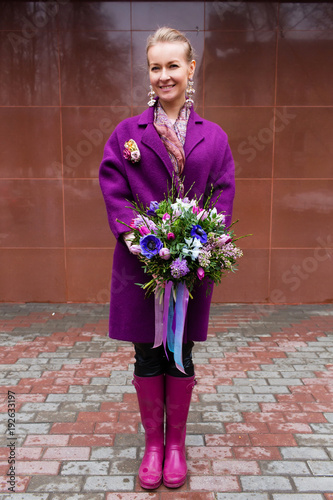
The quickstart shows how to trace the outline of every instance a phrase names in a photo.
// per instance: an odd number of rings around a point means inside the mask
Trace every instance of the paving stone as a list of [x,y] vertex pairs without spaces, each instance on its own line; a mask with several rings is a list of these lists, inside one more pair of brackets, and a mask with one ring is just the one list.
[[216,388],[218,393],[222,393],[227,394],[231,393],[236,395],[239,394],[250,394],[254,391],[253,390],[251,387],[243,386],[245,387],[237,386],[238,387],[232,386],[217,386]]
[[107,475],[109,470],[110,464],[108,461],[86,461],[74,462],[68,461],[70,462],[64,462],[61,471],[61,475],[103,475]]
[[[311,425],[311,427],[315,433],[326,434],[333,434],[333,423],[329,423],[327,424],[323,423],[319,423],[319,424],[314,423],[309,425]],[[332,397],[333,399],[333,394]]]
[[239,422],[243,421],[243,417],[242,417],[241,413],[235,412],[203,412],[202,414],[202,418],[203,422]]
[[263,492],[272,491],[278,491],[276,490],[285,491],[292,491],[292,486],[288,478],[277,476],[242,476],[240,480],[244,491],[265,491]]
[[192,435],[187,433],[185,442],[186,446],[200,446],[204,445],[204,436],[202,435]]
[[309,460],[307,463],[311,470],[314,476],[333,476],[333,462],[331,461],[313,461]]
[[301,494],[303,493],[297,494],[290,494],[282,493],[284,494],[276,493],[278,494],[273,494],[273,500],[323,500],[323,496],[319,494],[313,494],[315,493],[309,494]]
[[56,492],[80,492],[82,488],[83,481],[84,481],[83,477],[74,477],[48,476],[33,476],[30,481],[28,487],[28,492],[47,492],[51,493]]
[[[126,458],[126,459],[113,460],[110,466],[110,472],[109,470],[110,475],[119,475],[124,474],[129,475],[129,474],[133,475],[137,475],[141,460],[137,459],[130,459]],[[144,450],[142,450],[142,456],[140,453],[140,458],[143,457]]]
[[268,494],[266,493],[217,493],[216,499],[219,500],[269,500]]
[[70,497],[66,494],[52,494],[48,500],[104,500],[105,497],[105,493],[94,493],[82,494],[78,493],[76,494],[71,494]]
[[71,394],[51,394],[47,397],[46,402],[51,402],[73,402],[82,402],[83,400],[83,395],[78,395],[80,394],[75,395]]
[[136,459],[137,449],[135,447],[123,449],[124,448],[108,447],[101,447],[92,449],[90,459],[93,460],[101,460],[106,459],[108,460],[121,458]]
[[324,492],[328,492],[328,493],[333,491],[333,477],[319,477],[292,477],[298,491],[300,492],[311,491],[318,493],[318,491]]
[[298,378],[284,378],[283,380],[271,379],[269,376],[268,381],[271,386],[277,385],[282,386],[298,386],[303,385],[302,381]]
[[218,422],[212,422],[208,423],[204,422],[200,422],[198,423],[187,423],[186,427],[188,432],[192,434],[201,434],[214,433],[219,432],[217,433],[222,433],[224,432],[224,428],[222,423]]
[[241,402],[268,402],[275,402],[276,400],[273,394],[241,394],[240,393],[239,398]]
[[38,412],[34,419],[35,422],[48,422],[52,423],[57,422],[75,422],[75,421],[77,417],[77,413],[75,412],[67,412],[63,411],[55,412],[50,412],[46,411],[48,412]]
[[297,434],[296,433],[295,438],[299,446],[329,446],[333,445],[333,435],[325,434],[309,435],[301,434]]
[[[0,500],[48,500],[49,494],[47,493],[40,494],[34,493],[21,493],[15,492],[15,497],[13,497],[13,494],[0,494]],[[53,496],[52,499],[53,500]]]
[[297,461],[267,461],[259,463],[263,474],[281,475],[280,474],[288,476],[293,475],[310,475],[310,471],[305,462]]
[[23,424],[20,423],[16,425],[16,433],[19,434],[48,434],[52,425],[49,423],[31,423]]
[[20,412],[23,411],[39,411],[54,412],[58,410],[60,405],[59,403],[52,403],[44,402],[42,403],[24,403],[21,408]]
[[333,423],[333,413],[324,413],[325,418],[329,421],[327,422],[329,422]]
[[92,491],[90,492],[99,491],[103,492],[108,491],[133,491],[134,487],[134,476],[115,476],[111,477],[97,476],[91,476],[86,479],[83,489],[85,491]]
[[281,394],[290,394],[290,392],[287,387],[282,385],[272,386],[265,386],[267,385],[263,386],[253,387],[254,392],[258,394],[262,393]]

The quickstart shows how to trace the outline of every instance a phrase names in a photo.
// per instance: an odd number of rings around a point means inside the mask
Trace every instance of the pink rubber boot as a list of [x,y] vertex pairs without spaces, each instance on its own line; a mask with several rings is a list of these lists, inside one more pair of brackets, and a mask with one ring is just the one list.
[[159,487],[162,481],[162,470],[164,455],[164,375],[152,377],[139,377],[134,375],[133,385],[136,389],[140,410],[142,423],[145,430],[145,441],[146,445],[143,459],[139,469],[139,476],[141,487],[147,489],[155,489]]
[[177,488],[183,485],[186,480],[187,470],[185,444],[186,432],[186,425],[193,387],[196,383],[194,377],[180,378],[166,375],[166,434],[165,457],[163,476],[163,482],[166,487],[171,488]]

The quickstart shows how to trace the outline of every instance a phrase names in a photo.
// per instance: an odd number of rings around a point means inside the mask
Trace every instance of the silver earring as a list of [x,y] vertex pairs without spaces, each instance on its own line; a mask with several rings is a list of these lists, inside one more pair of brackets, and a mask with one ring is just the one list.
[[188,85],[186,91],[186,99],[185,103],[187,108],[190,108],[194,103],[193,99],[192,98],[195,93],[195,89],[193,87],[193,80],[191,79],[188,80]]
[[155,101],[154,96],[155,98],[155,92],[153,90],[152,85],[150,85],[150,89],[148,93],[149,98],[148,105],[150,107],[151,107],[155,105]]

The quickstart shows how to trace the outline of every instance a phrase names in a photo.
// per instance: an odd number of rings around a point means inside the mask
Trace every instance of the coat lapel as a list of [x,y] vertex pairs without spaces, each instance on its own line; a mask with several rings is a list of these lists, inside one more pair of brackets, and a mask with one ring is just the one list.
[[204,136],[202,131],[203,127],[202,128],[203,119],[192,109],[188,122],[187,127],[186,137],[184,147],[186,161],[194,149],[198,144],[204,140]]
[[150,108],[141,115],[138,123],[139,127],[145,127],[141,140],[143,144],[150,148],[158,157],[163,163],[172,177],[173,173],[173,166],[170,158],[167,151],[156,130],[153,124],[153,108]]

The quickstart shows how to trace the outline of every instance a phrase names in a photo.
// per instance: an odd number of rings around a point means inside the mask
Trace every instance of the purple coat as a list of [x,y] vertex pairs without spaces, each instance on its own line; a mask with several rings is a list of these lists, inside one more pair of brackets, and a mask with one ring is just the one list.
[[[167,181],[170,187],[173,171],[173,167],[166,149],[153,125],[154,108],[149,108],[140,115],[126,119],[118,125],[106,143],[102,162],[100,168],[100,183],[106,206],[110,227],[117,240],[113,258],[113,266],[111,286],[109,333],[111,338],[134,342],[154,342],[154,297],[144,298],[145,291],[134,283],[144,283],[148,280],[137,257],[129,252],[120,235],[129,229],[115,220],[119,219],[129,224],[134,216],[127,200],[132,200],[138,196],[141,202],[148,206],[151,201],[161,201],[167,189]],[[195,183],[188,195],[191,199],[194,194],[209,193],[212,183],[217,195],[223,188],[223,193],[216,205],[218,211],[224,211],[227,216],[227,225],[231,222],[232,208],[234,193],[234,164],[226,133],[216,124],[203,119],[192,109],[188,122],[184,148],[186,161],[184,169],[185,181],[185,193]],[[207,284],[198,287],[189,303],[183,341],[206,341],[211,295],[206,297]],[[141,154],[141,160],[137,163],[132,163],[123,157],[124,143],[130,139],[135,139]]]

